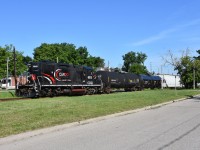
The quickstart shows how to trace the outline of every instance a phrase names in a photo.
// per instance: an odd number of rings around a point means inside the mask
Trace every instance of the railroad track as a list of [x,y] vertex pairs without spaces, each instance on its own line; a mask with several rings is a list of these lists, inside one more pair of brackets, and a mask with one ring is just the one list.
[[[26,97],[16,97],[12,98],[0,98],[0,102],[13,101],[21,100],[25,100],[38,99],[36,98],[32,97],[34,98]],[[124,92],[124,90],[114,90],[109,93],[121,92]],[[51,96],[47,96],[45,97],[38,97],[41,99],[42,98],[46,98]],[[91,95],[82,95],[85,96],[93,96]],[[97,95],[102,95],[100,94],[94,94]],[[60,97],[58,96],[53,96],[56,97]],[[59,96],[63,96],[65,95],[61,95]],[[75,96],[77,95],[72,95]],[[67,96],[66,94],[65,96]]]
[[0,99],[0,102],[12,101],[21,100],[31,100],[33,98],[18,97],[20,98],[6,98]]

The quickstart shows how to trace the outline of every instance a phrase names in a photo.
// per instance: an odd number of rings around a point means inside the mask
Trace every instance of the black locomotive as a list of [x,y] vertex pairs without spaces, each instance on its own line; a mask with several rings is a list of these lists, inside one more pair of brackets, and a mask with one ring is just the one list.
[[45,96],[53,96],[65,94],[93,94],[99,92],[98,90],[100,90],[101,84],[99,80],[97,80],[96,76],[93,71],[92,68],[83,66],[77,66],[64,63],[57,63],[46,61],[43,61],[39,62],[32,62],[28,64],[28,79],[27,77],[28,83],[24,84],[19,83],[17,87],[17,95],[22,96],[34,97]]
[[19,96],[34,97],[52,96],[63,95],[70,95],[75,94],[82,95],[87,94],[106,93],[110,93],[113,88],[118,89],[123,89],[127,91],[143,90],[143,88],[159,88],[161,84],[161,78],[157,76],[149,76],[149,78],[144,75],[139,75],[131,73],[116,72],[100,71],[94,72],[92,68],[84,66],[74,65],[63,63],[58,63],[47,61],[42,61],[38,62],[32,62],[28,64],[28,77],[26,77],[27,83],[18,82],[16,94]]

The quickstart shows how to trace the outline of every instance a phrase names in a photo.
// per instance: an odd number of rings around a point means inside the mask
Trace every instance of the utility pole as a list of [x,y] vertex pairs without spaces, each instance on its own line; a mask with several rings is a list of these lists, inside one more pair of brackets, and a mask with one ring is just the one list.
[[194,65],[193,63],[193,89],[195,89],[195,61],[193,61]]
[[175,76],[175,92],[176,90],[176,74]]
[[176,74],[175,77],[175,95],[177,95],[176,84]]
[[[163,89],[163,76],[161,79],[161,89]],[[161,66],[161,76],[162,74],[162,64]]]
[[110,70],[110,66],[109,65],[110,65],[108,60],[108,70],[109,72]]
[[16,70],[16,58],[15,47],[13,48],[14,62],[14,71],[15,85],[15,95],[16,93],[17,87],[17,83]]
[[150,62],[150,71],[152,74],[152,62]]
[[8,90],[8,69],[9,71],[8,67],[9,57],[7,57],[7,70],[6,83],[6,90]]

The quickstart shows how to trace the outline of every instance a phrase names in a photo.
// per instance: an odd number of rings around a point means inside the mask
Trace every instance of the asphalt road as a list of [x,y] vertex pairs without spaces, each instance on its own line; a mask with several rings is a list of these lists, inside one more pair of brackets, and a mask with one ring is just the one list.
[[71,127],[57,131],[35,136],[24,139],[17,141],[0,144],[0,150],[161,150],[165,149],[172,150],[200,150],[200,96],[195,98],[167,105],[154,109],[142,111],[135,113],[122,116],[115,117],[91,123],[73,127]]

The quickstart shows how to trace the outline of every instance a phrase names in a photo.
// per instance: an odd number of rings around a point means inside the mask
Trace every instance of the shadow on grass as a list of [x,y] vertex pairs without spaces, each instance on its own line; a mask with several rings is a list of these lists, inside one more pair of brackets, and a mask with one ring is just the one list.
[[184,95],[190,99],[193,99],[195,97],[191,95]]
[[13,96],[11,97],[15,97],[15,93],[11,91],[8,92]]

